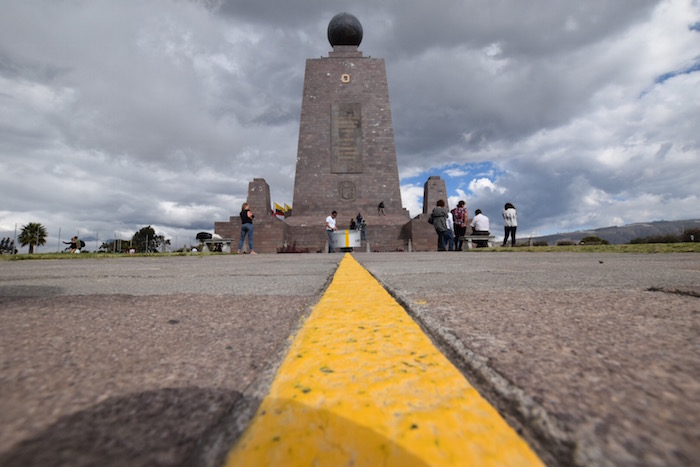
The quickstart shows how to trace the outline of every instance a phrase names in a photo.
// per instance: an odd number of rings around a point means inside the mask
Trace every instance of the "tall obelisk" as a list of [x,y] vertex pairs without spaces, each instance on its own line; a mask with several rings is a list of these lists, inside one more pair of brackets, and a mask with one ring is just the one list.
[[313,224],[322,226],[324,218],[334,210],[338,211],[339,226],[343,226],[360,211],[373,224],[371,217],[378,214],[378,206],[382,201],[387,219],[381,219],[381,223],[387,224],[389,216],[397,224],[405,224],[409,219],[408,211],[402,207],[396,154],[385,65],[383,59],[365,57],[358,49],[363,33],[361,24],[353,15],[342,13],[333,17],[328,26],[328,39],[333,49],[326,58],[307,59],[303,92],[293,204],[293,216],[285,221],[290,225]]

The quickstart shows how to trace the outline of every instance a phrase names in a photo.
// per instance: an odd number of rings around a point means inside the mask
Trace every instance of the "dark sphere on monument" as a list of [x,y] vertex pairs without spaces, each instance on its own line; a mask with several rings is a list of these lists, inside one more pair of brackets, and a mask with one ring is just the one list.
[[357,18],[351,14],[347,13],[340,13],[332,18],[328,26],[328,39],[332,47],[339,46],[359,46],[362,40],[363,34],[363,30],[361,24]]

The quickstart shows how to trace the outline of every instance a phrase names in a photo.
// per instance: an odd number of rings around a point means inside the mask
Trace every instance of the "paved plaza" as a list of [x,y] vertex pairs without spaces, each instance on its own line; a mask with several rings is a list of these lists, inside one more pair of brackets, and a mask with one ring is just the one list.
[[[344,254],[286,254],[277,255],[206,255],[0,262],[0,465],[220,465],[267,393],[290,345],[331,283]],[[356,253],[352,255],[395,299],[435,345],[548,465],[692,465],[700,455],[700,255],[692,253],[662,254],[470,252],[436,253]]]

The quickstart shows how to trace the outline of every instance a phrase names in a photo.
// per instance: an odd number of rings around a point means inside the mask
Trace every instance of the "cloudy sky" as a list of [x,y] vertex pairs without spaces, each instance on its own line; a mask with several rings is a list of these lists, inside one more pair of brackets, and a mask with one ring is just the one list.
[[700,218],[700,2],[696,0],[529,0],[354,0],[302,0],[281,2],[269,0],[0,0],[0,236],[10,236],[28,222],[41,222],[50,234],[43,251],[57,250],[59,230],[63,241],[78,232],[83,238],[128,238],[147,224],[180,245],[190,241],[201,230],[213,231],[213,223],[237,214],[251,180],[262,176],[270,184],[273,201],[291,205],[305,59],[326,56],[331,48],[326,37],[328,21],[343,10],[355,15],[363,25],[364,37],[360,50],[367,56],[385,58],[404,205],[414,216],[422,210],[423,185],[430,175],[440,175],[447,183],[451,204],[465,198],[470,212],[479,207],[492,219],[492,231],[501,234],[500,210],[507,200],[518,207],[520,237],[638,222]]

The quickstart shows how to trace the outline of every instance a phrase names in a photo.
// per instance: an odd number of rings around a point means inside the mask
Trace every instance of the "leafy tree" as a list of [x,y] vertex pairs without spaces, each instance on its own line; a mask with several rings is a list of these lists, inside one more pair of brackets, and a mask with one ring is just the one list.
[[29,245],[29,254],[33,254],[35,246],[43,245],[46,243],[47,231],[43,225],[39,223],[29,223],[23,227],[18,239],[22,247],[23,246]]
[[147,226],[136,232],[132,238],[133,246],[137,252],[143,253],[158,252],[160,246],[164,244],[169,244],[169,241],[166,241],[163,235],[156,235],[155,231],[151,226]]

